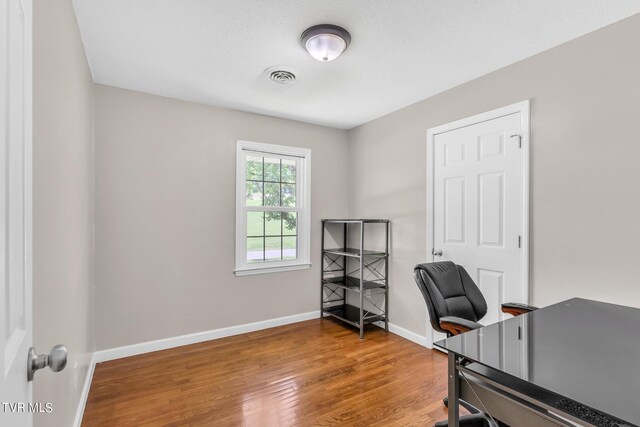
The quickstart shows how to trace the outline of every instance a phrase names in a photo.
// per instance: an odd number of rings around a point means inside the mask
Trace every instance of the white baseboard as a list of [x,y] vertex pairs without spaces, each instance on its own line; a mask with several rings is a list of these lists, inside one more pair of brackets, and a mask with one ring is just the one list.
[[83,415],[88,397],[91,384],[95,367],[95,353],[93,353],[89,363],[87,372],[85,378],[81,395],[74,422],[74,427],[81,427]]
[[320,311],[314,311],[305,313],[234,326],[168,338],[136,344],[104,350],[96,351],[94,355],[96,363],[137,355],[171,348],[198,343],[221,338],[299,322],[320,317]]
[[308,320],[321,317],[319,310],[305,313],[246,324],[174,337],[94,352],[91,359],[83,388],[74,423],[74,427],[81,427],[82,420],[96,364],[101,362],[182,346],[260,330]]
[[[389,332],[393,333],[404,338],[420,345],[427,348],[432,349],[431,341],[427,339],[427,337],[418,334],[414,332],[408,330],[390,322],[389,323]],[[384,329],[384,322],[375,322],[374,324]]]
[[[179,336],[98,351],[93,353],[85,380],[81,397],[73,426],[80,427],[89,393],[95,367],[97,363],[171,348],[203,342],[284,325],[313,319],[320,318],[319,310],[305,313],[246,324]],[[425,337],[389,322],[389,331],[393,333],[427,348],[431,348],[431,342]],[[375,322],[379,326],[384,328],[384,322]]]
[[389,323],[389,330],[393,333],[411,341],[430,349],[432,348],[431,341],[427,339],[427,337],[418,334],[414,332],[408,330],[392,323]]

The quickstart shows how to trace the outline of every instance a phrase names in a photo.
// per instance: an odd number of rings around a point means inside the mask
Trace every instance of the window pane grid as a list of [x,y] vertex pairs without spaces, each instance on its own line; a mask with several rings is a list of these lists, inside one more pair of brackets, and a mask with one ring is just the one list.
[[298,227],[301,214],[304,214],[299,195],[298,178],[300,160],[276,154],[262,153],[257,151],[246,154],[244,159],[246,172],[243,178],[245,190],[244,216],[246,221],[244,240],[246,246],[245,259],[247,263],[282,261],[290,261],[298,259],[298,249],[300,236]]
[[245,206],[245,211],[250,212],[300,212],[303,210],[297,207],[277,206]]
[[274,235],[248,235],[247,238],[254,238],[273,237],[297,237],[297,234],[276,234]]
[[245,162],[247,170],[245,174],[245,180],[247,191],[245,202],[245,206],[262,206],[277,207],[281,206],[292,207],[298,207],[298,201],[296,184],[297,178],[297,162],[294,160],[264,156],[260,157],[254,156],[247,156]]
[[288,183],[279,181],[272,181],[264,179],[260,180],[256,180],[248,179],[245,181],[249,182],[253,182],[260,183],[265,182],[263,183],[281,184],[290,184],[292,183]]
[[246,251],[247,262],[253,263],[258,262],[265,262],[291,260],[297,259],[298,247],[298,233],[297,224],[298,216],[297,212],[277,211],[247,211],[246,216],[247,224],[246,239],[247,253]]

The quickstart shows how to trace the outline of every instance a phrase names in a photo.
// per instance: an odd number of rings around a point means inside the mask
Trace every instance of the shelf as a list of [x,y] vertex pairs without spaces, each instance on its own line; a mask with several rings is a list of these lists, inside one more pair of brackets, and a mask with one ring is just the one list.
[[[338,277],[328,278],[323,279],[323,284],[327,285],[334,285],[346,289],[358,292],[360,291],[360,279],[355,277],[347,276],[342,276]],[[384,283],[381,283],[373,281],[367,281],[365,280],[363,284],[364,290],[375,289],[383,289],[386,287]]]
[[[349,257],[360,258],[360,250],[355,248],[333,248],[331,249],[324,249],[323,252],[325,254],[331,254],[341,256],[345,256]],[[386,257],[385,252],[378,251],[364,250],[363,253],[364,257],[381,257],[379,258]]]
[[324,219],[323,222],[326,223],[347,224],[345,223],[387,223],[391,220],[385,219]]
[[[360,326],[359,320],[360,318],[360,308],[347,304],[344,305],[340,305],[324,308],[322,310],[324,314],[327,314],[338,319],[346,322],[356,327]],[[371,313],[362,320],[365,324],[384,320],[385,316],[382,314],[377,314]]]
[[[364,339],[364,325],[382,320],[388,332],[388,319],[387,315],[389,282],[388,277],[390,219],[349,218],[337,219],[322,219],[321,310],[322,316],[329,316],[359,328],[360,339]],[[369,230],[376,231],[376,245],[370,244],[368,251],[364,242],[369,242],[365,235]],[[359,304],[369,303],[368,307],[374,307],[375,313],[363,312]],[[354,292],[359,296],[350,301],[353,305],[347,304],[347,291]],[[330,245],[343,246],[336,248],[326,248],[325,234],[330,233]],[[377,232],[385,232],[380,237]],[[364,280],[366,276],[370,280]],[[384,239],[381,243],[380,238]]]

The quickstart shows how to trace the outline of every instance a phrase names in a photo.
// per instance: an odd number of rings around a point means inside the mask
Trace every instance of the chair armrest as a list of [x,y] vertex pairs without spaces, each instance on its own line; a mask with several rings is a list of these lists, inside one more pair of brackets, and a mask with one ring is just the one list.
[[501,311],[504,313],[510,314],[514,316],[518,316],[538,309],[537,307],[525,304],[519,303],[503,303],[501,306]]
[[482,327],[482,325],[476,322],[465,319],[459,317],[451,316],[447,316],[445,317],[441,317],[439,320],[440,327],[453,335],[457,335],[472,330]]

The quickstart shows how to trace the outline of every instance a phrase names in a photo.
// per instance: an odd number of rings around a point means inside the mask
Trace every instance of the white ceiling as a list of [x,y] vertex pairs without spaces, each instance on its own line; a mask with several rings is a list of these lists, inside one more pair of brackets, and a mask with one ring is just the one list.
[[[222,107],[348,129],[622,19],[640,12],[640,1],[633,0],[257,0],[73,0],[94,80],[98,83]],[[333,62],[321,63],[310,57],[300,44],[299,37],[307,27],[321,23],[338,24],[352,33],[352,43],[342,56]],[[292,86],[277,85],[264,77],[263,70],[274,65],[285,65],[297,70],[298,81]]]

